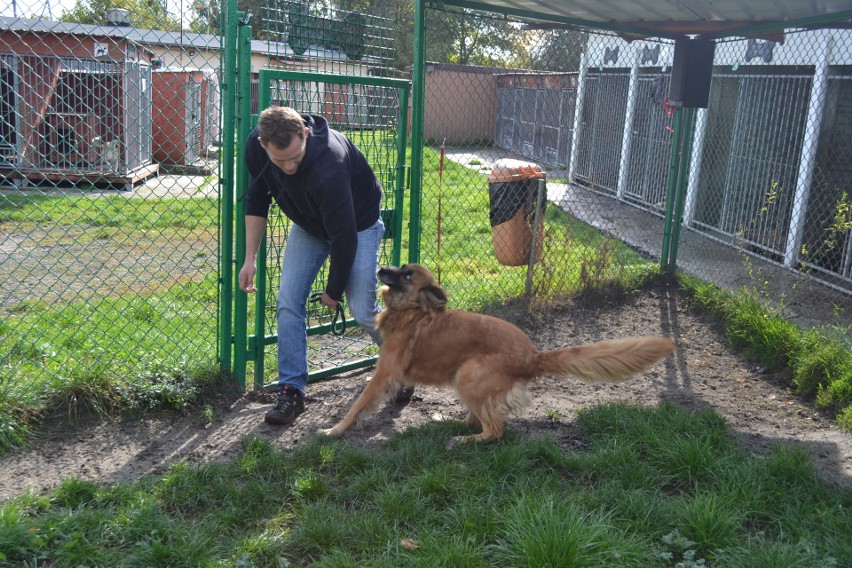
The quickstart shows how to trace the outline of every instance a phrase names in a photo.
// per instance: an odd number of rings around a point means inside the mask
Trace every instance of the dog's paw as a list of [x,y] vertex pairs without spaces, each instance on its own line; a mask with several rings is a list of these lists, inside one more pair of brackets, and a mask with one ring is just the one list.
[[337,427],[327,429],[322,429],[318,430],[318,434],[326,436],[331,437],[339,438],[343,433],[337,429]]
[[455,436],[450,438],[445,442],[444,447],[445,450],[450,450],[456,447],[457,445],[466,443],[468,440],[468,436]]

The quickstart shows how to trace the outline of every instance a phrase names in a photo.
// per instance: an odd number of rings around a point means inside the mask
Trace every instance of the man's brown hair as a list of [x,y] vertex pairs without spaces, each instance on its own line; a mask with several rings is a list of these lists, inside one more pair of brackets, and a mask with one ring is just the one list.
[[286,148],[293,142],[293,137],[304,138],[305,132],[305,125],[301,116],[295,109],[288,107],[275,106],[263,110],[259,116],[258,127],[259,135],[265,143],[271,143],[280,148]]

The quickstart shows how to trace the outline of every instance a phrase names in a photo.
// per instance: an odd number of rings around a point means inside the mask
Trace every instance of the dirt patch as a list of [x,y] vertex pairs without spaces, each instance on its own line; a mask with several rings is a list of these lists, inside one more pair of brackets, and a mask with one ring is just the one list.
[[[677,353],[647,373],[620,385],[586,385],[576,380],[545,378],[531,388],[533,403],[523,415],[511,419],[507,428],[531,437],[549,435],[570,449],[575,441],[573,429],[577,409],[601,403],[618,402],[653,405],[665,400],[690,410],[712,409],[726,418],[744,447],[755,454],[765,453],[778,442],[800,444],[813,456],[816,469],[825,480],[852,488],[852,435],[840,431],[832,420],[783,386],[782,380],[745,361],[726,346],[714,322],[685,308],[684,300],[674,288],[660,287],[645,291],[624,301],[602,299],[578,301],[547,312],[547,317],[529,319],[521,309],[507,309],[498,315],[521,326],[542,350],[603,339],[642,334],[665,334],[678,340]],[[161,471],[177,459],[199,462],[234,459],[241,451],[241,440],[249,436],[262,437],[285,449],[306,441],[318,428],[331,426],[342,416],[370,376],[371,369],[335,377],[309,386],[307,411],[291,427],[274,427],[263,423],[263,415],[273,400],[272,395],[254,391],[217,406],[213,421],[207,425],[199,415],[130,421],[114,421],[45,436],[34,447],[0,457],[0,500],[28,490],[47,491],[69,476],[106,483],[131,480]],[[419,387],[409,405],[387,405],[361,430],[347,432],[344,440],[353,445],[372,449],[403,430],[423,424],[439,415],[453,419],[462,418],[463,409],[452,391]]]

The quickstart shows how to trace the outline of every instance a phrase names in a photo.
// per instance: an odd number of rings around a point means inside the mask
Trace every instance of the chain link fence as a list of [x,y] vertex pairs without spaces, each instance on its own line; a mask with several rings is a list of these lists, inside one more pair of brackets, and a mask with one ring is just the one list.
[[[427,12],[427,58],[450,52],[443,42],[443,22],[454,17],[482,34],[525,38],[526,55],[504,46],[511,57],[495,57],[496,44],[467,54],[470,64],[428,63],[425,75],[425,153],[445,157],[443,177],[424,174],[422,261],[453,274],[448,284],[459,303],[471,307],[524,293],[527,272],[532,271],[532,292],[570,292],[607,284],[637,265],[660,257],[674,132],[675,109],[668,102],[674,43],[661,40],[626,41],[614,35],[576,30],[523,31],[529,29],[511,18],[435,6]],[[848,122],[852,33],[841,30],[787,30],[784,43],[753,39],[721,40],[716,47],[708,108],[697,110],[677,267],[688,273],[728,289],[752,288],[768,305],[804,326],[837,325],[847,329],[852,321],[852,215],[849,197],[852,131]],[[543,256],[538,264],[504,267],[493,250],[496,233],[489,235],[488,176],[507,157],[539,166],[546,172],[547,198]],[[439,213],[445,219],[464,219],[450,235],[437,229]],[[448,197],[447,179],[459,190]]]
[[49,3],[33,0],[18,0],[0,10],[0,409],[0,445],[14,435],[14,416],[73,411],[82,399],[100,410],[113,404],[181,406],[193,398],[195,379],[216,375],[217,360],[219,237],[220,41],[200,15],[150,8],[150,12],[104,9],[100,3]]

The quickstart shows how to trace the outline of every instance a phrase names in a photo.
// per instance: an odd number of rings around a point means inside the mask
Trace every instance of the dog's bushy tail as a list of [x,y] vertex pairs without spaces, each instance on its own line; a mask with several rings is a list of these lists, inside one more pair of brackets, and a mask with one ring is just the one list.
[[586,382],[619,382],[645,370],[671,353],[675,350],[674,342],[669,338],[657,336],[642,336],[621,339],[600,341],[590,344],[538,353],[536,360],[538,371],[535,375],[574,376]]

